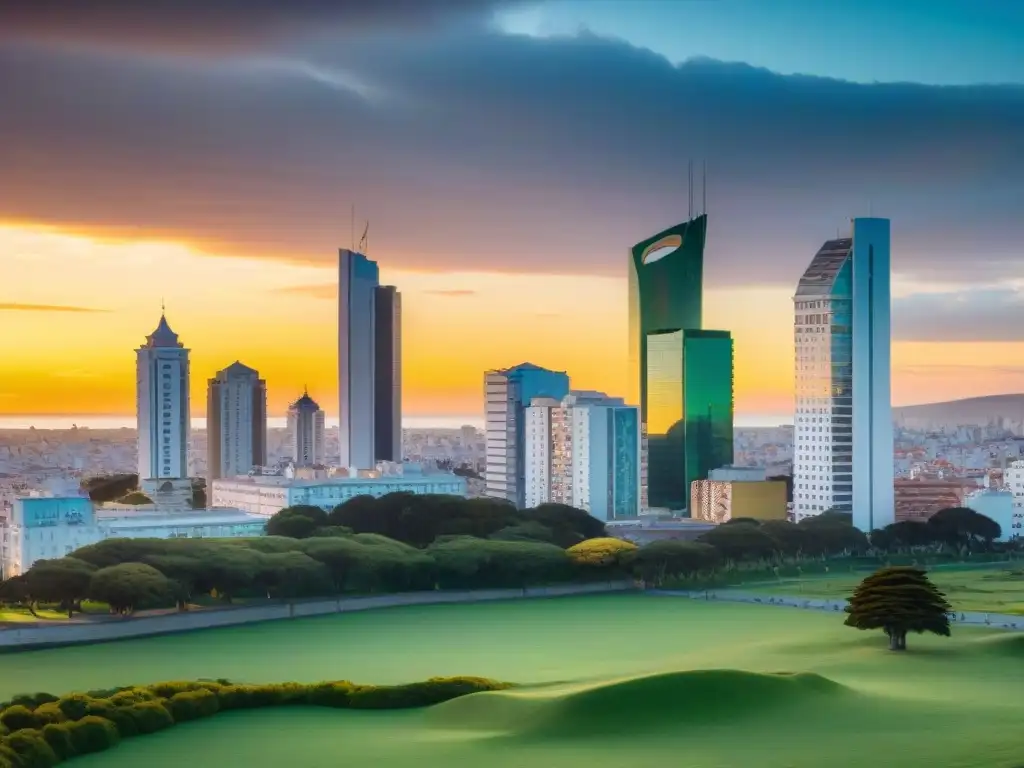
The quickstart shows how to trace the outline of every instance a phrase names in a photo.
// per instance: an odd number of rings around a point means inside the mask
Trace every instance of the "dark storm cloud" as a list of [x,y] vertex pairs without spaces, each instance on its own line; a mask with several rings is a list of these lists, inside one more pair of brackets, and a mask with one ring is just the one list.
[[1022,274],[1018,210],[1024,187],[1024,89],[1005,87],[938,88],[907,84],[861,85],[817,78],[781,76],[741,65],[695,60],[677,67],[651,52],[588,36],[542,40],[465,30],[430,36],[365,35],[340,43],[305,44],[275,57],[163,61],[0,49],[0,94],[0,161],[9,193],[0,197],[0,217],[43,221],[104,232],[185,238],[213,252],[329,263],[351,236],[349,205],[371,221],[370,252],[391,267],[622,275],[628,246],[687,216],[686,158],[706,159],[710,170],[708,284],[794,284],[820,244],[855,214],[893,217],[895,271],[931,280],[985,281]]
[[932,342],[936,341],[963,342],[1008,341],[1017,342],[1024,341],[1024,293],[1010,288],[966,290],[958,292],[914,294],[893,300],[893,335],[896,340]]
[[415,29],[447,17],[486,12],[500,6],[513,4],[508,0],[0,0],[0,41],[8,40],[149,50],[155,46],[165,50],[219,52],[245,50],[299,36],[390,27]]

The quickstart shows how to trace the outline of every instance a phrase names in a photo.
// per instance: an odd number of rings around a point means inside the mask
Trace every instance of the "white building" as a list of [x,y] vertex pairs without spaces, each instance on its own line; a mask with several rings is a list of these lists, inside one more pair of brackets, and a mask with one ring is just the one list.
[[310,478],[262,475],[246,477],[215,479],[209,492],[213,506],[237,508],[254,515],[268,518],[287,506],[310,505],[329,511],[343,502],[357,496],[368,495],[376,497],[397,492],[467,496],[467,483],[465,478],[448,473],[425,473],[407,465],[400,470],[385,472],[374,470],[324,470],[322,476]]
[[525,430],[524,411],[534,398],[543,397],[559,400],[569,394],[569,378],[566,373],[548,370],[529,363],[524,363],[511,368],[487,371],[484,377],[485,401],[485,492],[488,497],[505,499],[520,507],[525,506]]
[[267,462],[267,394],[266,383],[255,370],[236,361],[208,381],[207,416],[207,451],[208,481],[220,477],[229,477],[247,473],[255,467],[264,466]]
[[369,469],[375,466],[375,350],[376,346],[375,323],[375,299],[379,281],[378,265],[361,254],[343,248],[339,253],[338,356],[340,465]]
[[140,481],[184,479],[189,477],[188,455],[190,419],[189,382],[189,350],[185,348],[162,315],[155,331],[147,337],[146,343],[137,350],[137,398],[138,472]]
[[1001,532],[999,541],[1009,541],[1020,538],[1024,533],[1024,511],[1020,504],[1020,497],[1012,490],[985,489],[973,492],[965,497],[965,506],[985,516],[999,524]]
[[315,401],[306,393],[289,407],[287,417],[287,427],[291,458],[298,466],[311,466],[326,464],[325,449],[325,414]]
[[794,513],[797,520],[831,510],[852,511],[855,526],[867,532],[894,522],[894,447],[890,391],[890,275],[889,220],[869,218],[853,220],[853,237],[828,241],[823,245],[800,280],[794,300],[795,318],[795,390]]
[[560,400],[536,397],[525,410],[525,505],[529,507],[549,502],[566,504],[584,510],[602,521],[638,517],[641,513],[641,428],[638,408],[600,393],[572,393]]
[[36,560],[61,558],[81,547],[111,538],[221,538],[263,536],[266,520],[235,510],[216,509],[208,511],[177,513],[147,511],[97,510],[87,497],[67,497],[26,497],[15,499],[11,519],[0,530],[0,569],[4,578],[24,573]]

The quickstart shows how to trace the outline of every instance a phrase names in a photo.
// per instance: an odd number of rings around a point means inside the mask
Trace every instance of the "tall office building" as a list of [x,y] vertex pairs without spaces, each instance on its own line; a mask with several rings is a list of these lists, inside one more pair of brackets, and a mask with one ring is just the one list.
[[888,219],[862,218],[852,220],[852,237],[826,241],[800,279],[794,300],[795,320],[795,401],[794,512],[798,519],[831,510],[852,512],[854,524],[866,532],[894,522],[894,484],[893,433],[890,390],[890,223]]
[[702,293],[703,259],[708,219],[705,213],[657,234],[635,245],[629,253],[629,329],[630,401],[640,405],[645,457],[647,506],[681,513],[688,508],[691,482],[707,478],[708,470],[733,463],[733,352],[731,336],[725,331],[702,330]]
[[485,494],[491,497],[505,499],[520,507],[525,506],[525,427],[524,410],[536,397],[547,397],[559,400],[569,394],[569,378],[566,373],[548,370],[529,363],[524,363],[511,368],[487,371],[484,378],[485,398]]
[[375,302],[379,285],[379,272],[377,263],[354,251],[343,249],[339,252],[338,357],[340,466],[371,470],[375,465],[375,355],[376,347],[375,324],[376,317]]
[[621,398],[609,398],[601,393],[572,393],[561,400],[549,398],[534,398],[524,412],[525,505],[530,507],[549,502],[567,504],[584,510],[602,521],[639,517],[641,508],[641,441],[639,411],[636,406],[627,406]]
[[157,327],[137,351],[137,404],[138,472],[140,482],[175,479],[187,479],[189,475],[188,452],[190,427],[189,370],[189,353],[167,322],[163,313]]
[[315,401],[306,393],[289,407],[287,417],[287,425],[291,457],[297,466],[313,466],[325,464],[325,414]]
[[401,295],[394,286],[381,286],[376,289],[375,302],[375,365],[374,384],[375,417],[374,432],[375,446],[374,457],[377,461],[400,462],[402,457],[401,394]]
[[208,483],[215,479],[246,474],[255,467],[265,466],[267,462],[267,393],[266,384],[257,371],[237,361],[208,380],[207,411],[207,470]]

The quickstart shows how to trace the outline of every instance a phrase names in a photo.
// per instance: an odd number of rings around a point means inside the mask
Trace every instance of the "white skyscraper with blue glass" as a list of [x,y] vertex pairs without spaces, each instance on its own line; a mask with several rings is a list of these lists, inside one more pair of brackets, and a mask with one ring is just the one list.
[[139,481],[145,488],[148,481],[188,480],[189,474],[190,395],[189,390],[190,374],[189,353],[162,314],[157,327],[137,351],[137,420]]
[[852,221],[852,236],[828,241],[821,247],[800,280],[794,300],[795,320],[795,436],[793,486],[794,515],[798,520],[830,510],[852,513],[854,526],[867,532],[894,522],[894,472],[890,377],[891,310],[890,305],[890,220],[863,217]]

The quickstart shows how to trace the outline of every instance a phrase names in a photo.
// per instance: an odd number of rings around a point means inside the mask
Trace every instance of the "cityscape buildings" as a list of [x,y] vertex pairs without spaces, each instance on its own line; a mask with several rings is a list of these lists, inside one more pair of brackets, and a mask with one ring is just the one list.
[[138,468],[139,482],[188,479],[189,475],[188,452],[190,423],[189,366],[189,352],[179,340],[162,313],[157,327],[136,352]]
[[306,392],[288,408],[287,425],[291,458],[297,466],[313,466],[325,464],[325,414],[316,402]]
[[341,248],[339,255],[338,346],[339,425],[340,433],[340,466],[368,469],[375,465],[375,427],[376,413],[374,401],[375,391],[375,299],[379,285],[379,272],[377,263],[354,251]]
[[703,258],[707,227],[706,213],[661,232],[635,245],[629,253],[629,373],[632,401],[639,403],[645,441],[644,455],[646,496],[642,506],[685,515],[689,505],[691,483],[705,478],[711,469],[733,463],[733,346],[729,332],[702,329],[702,292]]
[[794,514],[797,520],[831,510],[852,512],[855,526],[867,532],[894,522],[894,491],[893,430],[890,391],[890,224],[888,219],[859,218],[852,221],[852,237],[829,240],[819,250],[799,281],[794,300],[795,322],[795,382]]
[[505,499],[521,508],[525,506],[525,425],[524,412],[534,398],[545,397],[561,400],[569,393],[569,376],[564,372],[551,371],[529,363],[523,363],[511,368],[487,371],[484,376],[485,414],[485,493],[490,497]]
[[258,372],[236,361],[209,380],[207,403],[207,480],[248,473],[252,468],[267,465],[267,383],[261,379]]
[[524,410],[525,505],[530,507],[549,502],[571,505],[584,510],[602,521],[638,517],[641,509],[641,440],[639,411],[636,406],[627,406],[621,398],[611,398],[601,393],[571,393],[560,400],[536,396]]
[[374,433],[374,457],[376,461],[398,462],[402,460],[401,387],[402,364],[401,357],[401,295],[394,286],[379,286],[375,291]]
[[763,467],[736,467],[716,468],[710,471],[707,479],[695,481],[691,488],[691,518],[720,525],[738,517],[762,520],[787,520],[787,486],[784,480],[769,480]]

